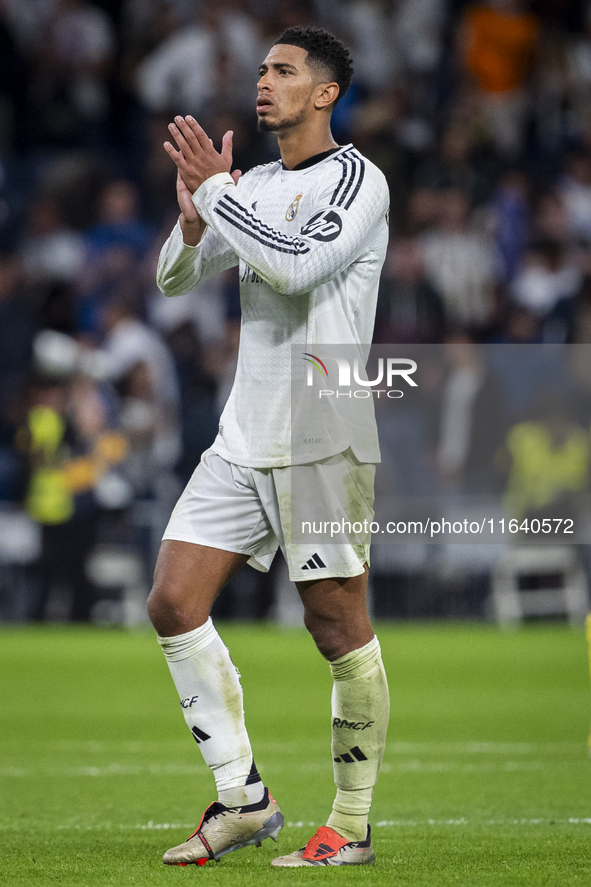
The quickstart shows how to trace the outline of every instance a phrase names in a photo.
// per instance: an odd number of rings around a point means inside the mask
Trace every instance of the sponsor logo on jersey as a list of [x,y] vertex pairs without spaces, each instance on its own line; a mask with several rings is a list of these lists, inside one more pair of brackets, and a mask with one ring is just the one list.
[[311,237],[316,240],[323,242],[329,242],[334,240],[340,235],[342,228],[342,222],[340,217],[334,210],[324,210],[314,215],[300,230],[300,234]]
[[245,265],[244,271],[240,279],[242,283],[262,283],[263,279],[260,275],[247,265]]
[[350,753],[343,753],[338,757],[333,758],[334,762],[353,763],[358,762],[367,761],[368,759],[363,752],[358,746],[356,746],[350,749]]
[[285,217],[287,221],[293,221],[298,213],[299,203],[303,196],[303,193],[299,193],[295,198],[288,208],[286,212]]
[[361,721],[357,722],[351,722],[344,719],[334,717],[332,722],[332,726],[337,728],[341,728],[357,730],[364,730],[367,728],[372,726],[376,721],[371,721],[365,722]]

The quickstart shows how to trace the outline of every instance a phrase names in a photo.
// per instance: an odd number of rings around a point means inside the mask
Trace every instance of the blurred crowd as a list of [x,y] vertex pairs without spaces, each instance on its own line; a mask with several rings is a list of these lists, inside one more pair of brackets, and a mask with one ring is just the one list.
[[385,172],[391,191],[391,241],[380,288],[375,343],[591,343],[591,1],[567,0],[216,0],[0,0],[0,503],[22,504],[43,529],[43,554],[38,565],[40,589],[31,616],[42,618],[50,583],[64,568],[64,549],[74,553],[67,578],[80,590],[72,611],[75,618],[88,619],[94,595],[85,585],[84,562],[96,541],[111,538],[144,548],[148,565],[155,552],[129,515],[134,502],[159,502],[165,512],[215,434],[218,418],[232,381],[241,325],[236,269],[200,287],[198,295],[168,301],[154,286],[158,252],[176,219],[175,168],[162,147],[173,114],[193,113],[218,145],[225,130],[234,129],[235,166],[243,170],[278,157],[275,137],[257,132],[254,105],[258,67],[275,37],[290,24],[320,24],[344,39],[352,49],[356,71],[353,85],[334,113],[334,135],[341,144],[351,142]]

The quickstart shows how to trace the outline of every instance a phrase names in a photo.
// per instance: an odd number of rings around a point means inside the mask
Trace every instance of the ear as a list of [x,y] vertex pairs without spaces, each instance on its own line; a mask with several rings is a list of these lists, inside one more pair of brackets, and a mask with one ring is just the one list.
[[335,81],[330,83],[323,83],[318,85],[314,102],[315,106],[318,110],[322,110],[331,106],[332,106],[337,99],[339,94],[339,86]]

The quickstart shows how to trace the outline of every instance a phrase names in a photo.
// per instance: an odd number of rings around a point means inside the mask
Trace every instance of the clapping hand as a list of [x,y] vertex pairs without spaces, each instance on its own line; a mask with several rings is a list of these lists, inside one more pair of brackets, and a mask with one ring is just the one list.
[[[226,132],[223,138],[221,153],[216,151],[211,140],[193,117],[189,116],[185,118],[177,116],[174,122],[169,125],[169,130],[177,145],[178,150],[168,141],[164,143],[164,148],[177,166],[180,174],[191,195],[194,193],[205,180],[218,173],[230,172],[232,164],[232,131]],[[242,172],[238,170],[231,174],[236,184]]]
[[[233,133],[229,130],[223,137],[221,154],[216,151],[211,140],[193,117],[189,116],[185,118],[177,116],[174,123],[169,124],[169,130],[177,145],[178,150],[168,141],[164,143],[164,148],[177,166],[177,198],[182,215],[181,220],[184,242],[188,245],[197,245],[203,235],[206,226],[191,200],[192,195],[206,179],[220,172],[229,172],[232,165],[232,141]],[[230,174],[236,184],[242,173],[237,170]]]

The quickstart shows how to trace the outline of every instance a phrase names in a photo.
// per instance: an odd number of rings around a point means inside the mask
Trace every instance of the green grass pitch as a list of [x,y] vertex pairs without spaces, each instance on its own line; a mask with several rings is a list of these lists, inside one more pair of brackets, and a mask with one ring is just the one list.
[[591,766],[586,749],[589,724],[589,677],[584,632],[561,625],[537,625],[509,635],[483,625],[377,626],[391,687],[392,711],[389,743],[371,814],[377,865],[358,869],[272,870],[270,858],[300,847],[329,813],[333,792],[329,737],[330,672],[304,631],[221,624],[220,632],[242,674],[248,725],[259,770],[285,813],[286,825],[276,845],[267,839],[261,849],[250,847],[204,867],[166,868],[160,862],[162,851],[185,838],[214,794],[214,782],[185,726],[172,682],[152,633],[68,628],[3,628],[0,632],[0,875],[1,885],[118,885],[255,885],[319,883],[483,887],[591,885]]

